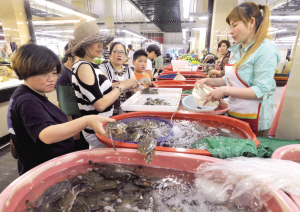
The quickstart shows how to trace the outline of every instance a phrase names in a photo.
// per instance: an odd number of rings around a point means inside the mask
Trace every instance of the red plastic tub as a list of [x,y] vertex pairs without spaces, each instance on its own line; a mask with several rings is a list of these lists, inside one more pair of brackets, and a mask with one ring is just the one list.
[[[211,122],[210,125],[213,126],[218,126],[220,123],[225,124],[232,128],[231,130],[236,133],[240,134],[243,138],[247,139],[251,139],[255,142],[258,148],[260,143],[257,139],[255,135],[252,131],[247,123],[233,118],[222,116],[200,113],[194,113],[188,112],[190,113],[176,113],[173,118],[173,120],[179,119],[195,121],[199,121],[200,120],[206,122]],[[126,118],[143,117],[155,117],[163,119],[170,120],[170,118],[173,114],[173,112],[133,112],[127,113],[111,117],[117,120],[121,120]],[[196,149],[175,148],[167,147],[156,146],[155,150],[159,151],[195,154],[208,156],[212,156],[211,153],[206,150]],[[122,142],[117,141],[113,140],[114,146],[117,148],[130,148],[137,149],[138,144]],[[97,134],[98,139],[104,144],[108,147],[112,148],[111,140],[108,142],[106,137],[102,135]]]
[[[294,145],[289,145],[281,147],[274,151],[271,158],[273,159],[290,160],[295,162],[300,163],[300,144],[292,144]],[[297,205],[298,205],[300,211],[300,196],[292,195],[290,195],[290,196]]]
[[[205,74],[205,73],[199,70],[197,71],[179,71],[181,75],[182,74]],[[174,71],[166,70],[167,71],[163,71],[162,74],[175,74],[178,72]]]
[[158,86],[161,85],[186,85],[188,84],[184,81],[170,80],[163,80],[165,81],[161,81],[155,82]]
[[[146,164],[143,159],[142,155],[138,154],[136,150],[128,149],[118,149],[116,152],[111,149],[95,149],[76,152],[61,156],[44,163],[34,168],[23,175],[10,184],[0,195],[0,212],[21,212],[26,208],[25,203],[27,199],[31,201],[35,199],[43,193],[45,189],[57,182],[64,180],[69,176],[70,178],[82,172],[86,172],[87,168],[91,166],[88,165],[89,160],[96,162],[105,162],[123,164],[131,164],[149,166],[153,167],[174,169],[186,171],[195,172],[197,168],[201,163],[208,162],[220,162],[223,160],[203,156],[163,152],[156,152],[156,156],[151,164]],[[279,190],[280,191],[274,191],[274,196],[264,204],[271,212],[297,212],[299,211],[293,201],[283,192]]]

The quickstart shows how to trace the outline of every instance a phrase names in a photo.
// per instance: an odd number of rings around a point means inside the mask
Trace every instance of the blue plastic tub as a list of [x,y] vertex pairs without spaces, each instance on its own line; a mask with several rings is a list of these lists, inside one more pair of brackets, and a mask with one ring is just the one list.
[[[150,120],[154,120],[158,121],[163,122],[170,126],[171,129],[173,128],[173,125],[169,122],[163,119],[156,118],[152,117],[140,117],[136,118],[130,118],[119,120],[120,121],[121,121],[126,124],[128,124],[135,121],[136,120],[146,119]],[[174,133],[173,132],[172,129],[171,132],[167,135],[164,137],[159,138],[155,139],[157,140],[157,145],[158,145],[163,142],[170,136]],[[137,142],[124,141],[118,140],[114,138],[113,139],[120,142],[128,143],[132,143],[136,144]],[[111,139],[110,136],[109,139]]]
[[157,77],[159,78],[175,78],[177,74],[164,74],[166,75],[161,75]]

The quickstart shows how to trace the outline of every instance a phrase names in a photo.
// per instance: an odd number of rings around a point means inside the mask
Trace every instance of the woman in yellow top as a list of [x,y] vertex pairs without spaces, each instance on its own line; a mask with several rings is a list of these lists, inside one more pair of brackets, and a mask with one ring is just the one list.
[[200,80],[195,83],[206,84],[212,86],[219,87],[203,97],[207,97],[206,102],[220,100],[224,95],[229,95],[229,108],[228,112],[230,116],[240,119],[249,123],[252,130],[256,135],[262,136],[266,136],[271,126],[273,118],[273,96],[276,86],[274,78],[275,71],[280,60],[280,54],[277,47],[270,40],[266,38],[267,36],[270,20],[269,21],[270,12],[267,5],[257,5],[251,2],[245,2],[234,8],[227,16],[226,21],[230,26],[230,33],[237,44],[227,49],[231,52],[228,64],[225,67],[225,76],[222,78],[209,78]]

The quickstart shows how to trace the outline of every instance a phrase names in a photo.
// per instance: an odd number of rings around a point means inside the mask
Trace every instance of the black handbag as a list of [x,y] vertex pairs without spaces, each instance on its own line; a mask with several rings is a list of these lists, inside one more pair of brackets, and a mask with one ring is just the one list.
[[77,102],[74,89],[73,89],[72,85],[58,85],[58,96],[59,106],[62,111],[67,115],[81,115]]

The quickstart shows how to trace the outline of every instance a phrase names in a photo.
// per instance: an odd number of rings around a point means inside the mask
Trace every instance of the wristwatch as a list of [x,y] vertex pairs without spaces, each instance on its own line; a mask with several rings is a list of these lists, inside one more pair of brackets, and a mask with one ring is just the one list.
[[121,94],[123,91],[124,90],[120,87],[118,86],[116,87],[120,92]]

